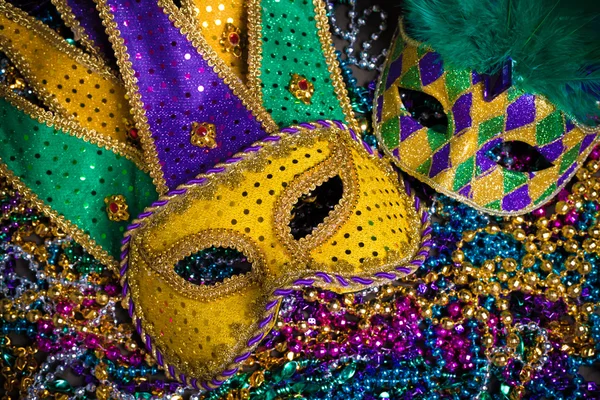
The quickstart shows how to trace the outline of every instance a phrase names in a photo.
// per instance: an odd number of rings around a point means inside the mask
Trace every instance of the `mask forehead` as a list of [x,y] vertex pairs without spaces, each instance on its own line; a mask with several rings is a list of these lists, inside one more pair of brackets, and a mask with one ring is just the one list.
[[[217,167],[162,199],[142,215],[127,235],[123,273],[130,293],[130,310],[149,347],[160,354],[175,373],[209,382],[215,377],[224,378],[223,371],[231,370],[245,353],[250,352],[274,323],[279,300],[293,289],[308,285],[322,287],[342,293],[355,291],[396,279],[413,271],[422,261],[426,253],[428,233],[394,171],[376,155],[370,153],[359,143],[350,139],[345,125],[325,122],[290,128],[234,157],[228,164]],[[249,273],[230,277],[218,284],[201,286],[191,284],[175,273],[174,266],[186,257],[213,246],[235,248],[253,264]],[[297,239],[291,234],[290,223],[298,200],[329,180],[338,177],[344,187],[339,203],[307,236]]]
[[[542,96],[524,92],[513,86],[499,90],[495,96],[490,96],[487,91],[494,90],[494,86],[484,82],[487,77],[468,70],[459,70],[444,63],[443,57],[425,46],[399,36],[393,46],[378,88],[375,115],[377,134],[384,149],[402,169],[439,191],[484,211],[496,214],[518,214],[527,212],[544,204],[565,185],[590,152],[598,136],[597,132],[577,125],[567,116]],[[508,169],[492,160],[491,151],[503,143],[516,141],[526,143],[539,152],[553,166],[536,171],[525,172]],[[422,125],[410,104],[410,91],[426,95],[438,102],[447,117],[447,126],[442,129]]]

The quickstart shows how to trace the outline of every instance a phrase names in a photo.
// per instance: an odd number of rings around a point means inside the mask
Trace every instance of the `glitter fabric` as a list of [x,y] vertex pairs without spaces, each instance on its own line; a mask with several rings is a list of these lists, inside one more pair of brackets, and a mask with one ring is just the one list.
[[121,238],[128,221],[116,222],[110,221],[106,212],[105,197],[113,195],[121,195],[125,197],[131,214],[137,215],[156,198],[156,192],[148,175],[140,170],[132,161],[33,119],[23,112],[18,110],[5,100],[0,100],[0,114],[2,121],[0,128],[0,158],[6,165],[37,197],[41,202],[84,232],[109,254],[118,259]]
[[68,23],[75,32],[81,29],[81,36],[85,35],[91,44],[102,54],[106,57],[112,59],[113,55],[111,46],[109,42],[100,18],[96,10],[96,6],[93,0],[53,0],[57,7],[61,13],[62,18],[66,20],[70,16],[73,20]]
[[[192,9],[192,13],[200,27],[206,42],[234,73],[239,77],[244,80],[247,72],[247,66],[245,54],[247,46],[246,33],[246,8],[242,0],[184,0],[183,5]],[[235,52],[229,51],[226,45],[222,44],[223,39],[228,41],[228,24],[232,25],[236,28],[240,30],[239,40],[239,44],[242,54],[236,54]]]
[[[341,100],[336,94],[336,90],[329,68],[336,69],[338,60],[334,60],[334,65],[329,65],[324,52],[324,46],[319,36],[324,34],[318,29],[315,8],[321,2],[294,0],[282,2],[276,0],[260,1],[260,10],[255,11],[260,14],[260,25],[250,28],[258,31],[252,34],[258,39],[255,47],[250,48],[251,56],[260,61],[259,69],[255,72],[259,75],[260,86],[257,81],[252,89],[261,91],[263,104],[281,127],[306,121],[321,119],[346,120]],[[314,86],[314,92],[309,103],[302,102],[289,91],[290,83],[294,74],[306,77]]]
[[125,91],[122,85],[105,66],[73,46],[66,43],[49,28],[35,20],[31,20],[25,13],[3,2],[0,6],[0,39],[3,43],[1,47],[47,107],[58,115],[74,118],[81,126],[94,130],[102,135],[122,143],[127,143],[127,120],[131,118],[125,99]]
[[[186,182],[266,135],[265,129],[243,102],[219,76],[208,60],[209,55],[204,51],[200,54],[197,47],[169,19],[169,15],[154,1],[144,0],[135,2],[107,1],[111,14],[109,24],[114,20],[116,30],[112,31],[113,41],[122,41],[126,47],[118,51],[117,57],[122,68],[124,61],[131,65],[131,72],[124,72],[124,78],[129,90],[133,108],[139,123],[144,122],[140,133],[149,141],[145,150],[151,154],[156,153],[155,165],[160,165],[160,171],[154,170],[153,178],[160,180],[159,173],[169,189]],[[212,149],[195,147],[189,140],[193,122],[215,124],[217,146]],[[181,23],[190,23],[179,10],[172,9],[182,18]]]
[[[589,153],[598,139],[598,131],[572,123],[571,119],[542,96],[521,92],[516,85],[486,98],[485,80],[474,71],[458,70],[444,64],[443,58],[432,50],[418,45],[402,35],[397,36],[380,83],[375,117],[377,133],[385,150],[403,170],[444,193],[488,212],[504,215],[525,213],[546,203],[566,184]],[[552,166],[534,171],[514,171],[496,163],[488,154],[503,142],[523,142],[533,147]],[[427,114],[445,114],[447,126],[429,126],[422,115],[417,115],[412,92],[432,96],[440,105],[439,109],[431,108]]]

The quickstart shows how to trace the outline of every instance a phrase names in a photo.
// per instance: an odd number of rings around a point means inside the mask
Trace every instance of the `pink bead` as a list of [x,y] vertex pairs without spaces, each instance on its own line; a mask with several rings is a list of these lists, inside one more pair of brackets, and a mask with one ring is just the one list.
[[461,312],[461,308],[459,304],[457,303],[452,303],[448,308],[448,310],[449,314],[453,317],[457,317],[459,316]]
[[546,215],[546,213],[544,209],[542,208],[540,208],[533,211],[532,214],[537,217],[545,217]]
[[594,148],[590,154],[590,159],[596,160],[600,159],[600,146],[598,146]]
[[62,301],[62,302],[57,303],[56,310],[59,314],[67,316],[72,314],[73,309],[73,305],[71,303]]
[[94,335],[90,335],[85,338],[84,342],[87,348],[94,349],[98,347],[99,345],[99,339]]

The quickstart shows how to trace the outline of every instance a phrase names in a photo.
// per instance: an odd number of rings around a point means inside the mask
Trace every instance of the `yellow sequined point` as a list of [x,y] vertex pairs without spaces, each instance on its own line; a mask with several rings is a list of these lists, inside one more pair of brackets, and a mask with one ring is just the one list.
[[236,57],[242,57],[242,50],[241,46],[242,42],[241,32],[239,28],[232,24],[227,23],[223,32],[220,43],[222,47],[224,52],[230,52]]

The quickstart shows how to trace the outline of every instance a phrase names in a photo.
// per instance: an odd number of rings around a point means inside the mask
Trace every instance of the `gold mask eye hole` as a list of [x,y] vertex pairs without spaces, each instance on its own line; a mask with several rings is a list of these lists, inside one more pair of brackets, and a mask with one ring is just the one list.
[[313,191],[300,197],[296,203],[292,208],[292,216],[289,224],[291,229],[292,236],[297,240],[301,239],[311,234],[318,225],[322,223],[340,201],[343,194],[343,183],[339,175],[336,175],[315,188]]
[[201,286],[208,286],[223,282],[225,279],[248,274],[252,269],[252,264],[244,254],[236,249],[224,247],[210,247],[187,256],[176,263],[174,267],[175,273],[190,283]]
[[422,126],[429,128],[438,133],[444,134],[448,133],[448,118],[441,103],[434,97],[424,92],[398,87],[401,102],[405,109],[409,112],[411,117]]

